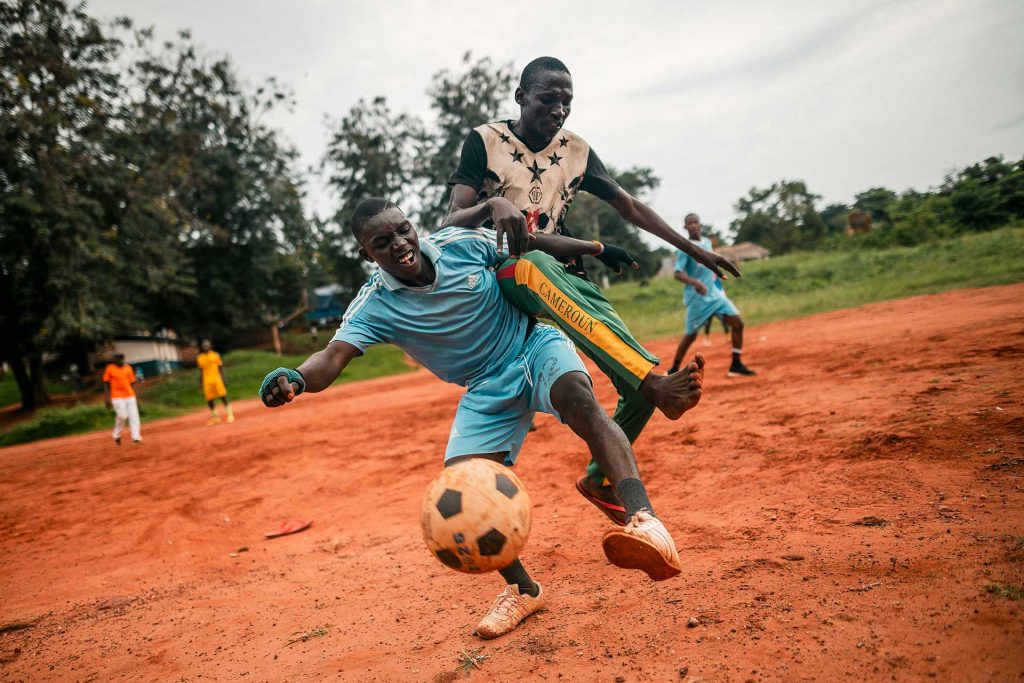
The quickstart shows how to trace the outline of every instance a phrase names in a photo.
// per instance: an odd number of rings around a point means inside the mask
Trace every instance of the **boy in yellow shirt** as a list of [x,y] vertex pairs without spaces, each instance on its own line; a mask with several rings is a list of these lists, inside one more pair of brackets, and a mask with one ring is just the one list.
[[211,412],[207,425],[215,425],[221,421],[215,407],[215,399],[220,399],[225,406],[226,420],[229,424],[234,421],[233,413],[227,397],[226,385],[221,357],[218,353],[212,350],[212,346],[210,340],[202,340],[201,345],[201,352],[197,357],[196,361],[200,371],[200,386]]

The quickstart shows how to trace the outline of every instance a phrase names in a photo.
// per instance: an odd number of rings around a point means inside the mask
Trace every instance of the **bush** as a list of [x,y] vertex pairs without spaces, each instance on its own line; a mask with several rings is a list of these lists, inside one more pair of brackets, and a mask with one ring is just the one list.
[[57,407],[40,410],[32,420],[17,425],[5,434],[0,435],[0,446],[7,446],[42,439],[58,437],[107,427],[112,428],[113,419],[111,413],[102,405],[77,405],[70,408]]

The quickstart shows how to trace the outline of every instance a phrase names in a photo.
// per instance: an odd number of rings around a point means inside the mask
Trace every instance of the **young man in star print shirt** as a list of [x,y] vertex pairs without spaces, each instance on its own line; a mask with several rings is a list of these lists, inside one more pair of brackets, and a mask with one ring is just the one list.
[[[510,254],[523,257],[498,271],[503,294],[527,314],[548,316],[610,377],[620,396],[614,417],[631,443],[637,438],[657,407],[673,420],[681,417],[681,389],[672,376],[652,372],[660,360],[637,342],[598,288],[585,278],[578,258],[564,264],[540,252],[525,253],[530,232],[570,234],[565,225],[566,214],[580,189],[591,193],[612,205],[625,220],[664,240],[724,278],[723,269],[738,276],[739,272],[727,259],[704,249],[679,234],[647,206],[620,188],[610,176],[598,156],[583,139],[562,127],[570,111],[573,93],[571,76],[562,61],[543,56],[526,65],[514,97],[521,110],[519,119],[481,125],[471,132],[464,143],[459,166],[448,182],[452,187],[448,213],[441,225],[495,227],[499,246],[507,238]],[[619,524],[625,522],[624,510],[595,460],[576,484],[581,494]],[[703,367],[703,357],[698,354],[697,361]]]

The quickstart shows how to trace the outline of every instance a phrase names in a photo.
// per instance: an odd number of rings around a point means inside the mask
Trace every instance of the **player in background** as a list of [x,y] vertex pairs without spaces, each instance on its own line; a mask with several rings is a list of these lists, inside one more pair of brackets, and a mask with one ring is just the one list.
[[233,412],[227,396],[226,383],[221,356],[213,350],[210,340],[202,340],[201,345],[201,353],[197,355],[196,361],[200,371],[199,383],[210,410],[210,416],[206,425],[214,425],[219,423],[221,419],[216,410],[216,400],[220,399],[224,405],[227,423],[234,422]]
[[[742,356],[744,324],[736,307],[726,295],[716,274],[682,251],[678,251],[674,275],[676,279],[684,284],[684,304],[686,308],[685,333],[677,348],[670,373],[678,371],[681,361],[698,335],[700,329],[714,317],[719,317],[730,330],[732,342],[732,360],[728,373],[729,377],[756,376],[755,372],[743,364]],[[702,245],[710,245],[710,239],[701,236],[702,226],[698,214],[690,213],[684,218],[684,226],[691,240]]]
[[[573,95],[572,79],[565,65],[557,59],[542,56],[525,66],[514,98],[520,109],[519,119],[487,123],[472,130],[463,144],[459,166],[448,180],[452,187],[448,212],[441,225],[495,227],[499,249],[505,239],[513,257],[524,252],[530,232],[571,235],[564,222],[576,193],[584,190],[611,204],[625,220],[677,247],[721,276],[723,269],[739,276],[738,270],[726,259],[685,239],[644,203],[627,193],[611,178],[600,158],[584,139],[562,127],[571,110]],[[660,360],[637,342],[599,289],[585,277],[580,255],[560,259],[520,260],[514,268],[504,268],[498,272],[503,294],[529,315],[543,315],[553,320],[612,381],[620,396],[614,418],[632,444],[658,407],[673,420],[682,415],[659,387],[664,376],[652,371]],[[581,494],[619,524],[624,520],[623,510],[598,463],[593,460],[576,484]],[[582,312],[588,323],[582,326],[576,316]],[[622,264],[608,264],[618,273]]]
[[108,364],[105,368],[102,378],[106,407],[115,411],[115,424],[113,432],[113,439],[116,445],[120,445],[124,423],[128,423],[133,445],[142,442],[139,410],[136,396],[133,386],[137,380],[132,365],[125,363],[125,355],[117,352],[113,357],[113,362]]
[[[537,323],[503,297],[493,269],[502,262],[491,231],[449,227],[420,240],[413,226],[397,206],[381,198],[370,198],[357,205],[350,224],[364,259],[380,266],[351,303],[332,342],[294,369],[279,368],[266,375],[259,397],[269,408],[286,404],[304,391],[319,392],[329,387],[351,361],[373,344],[393,342],[441,379],[468,388],[460,400],[445,453],[445,464],[471,457],[485,457],[509,466],[513,465],[537,410],[554,415],[583,439],[612,482],[626,510],[627,525],[606,531],[602,543],[607,558],[616,566],[642,570],[655,581],[668,579],[682,571],[676,547],[664,525],[654,514],[627,438],[597,403],[589,377],[570,340],[554,327]],[[507,585],[475,631],[482,638],[493,638],[508,632],[545,604],[542,590],[518,559],[500,572]],[[539,236],[529,244],[558,255],[596,253],[596,244],[554,236]],[[695,361],[678,374],[686,376],[686,408],[699,402],[704,369]],[[410,425],[395,425],[405,431]]]

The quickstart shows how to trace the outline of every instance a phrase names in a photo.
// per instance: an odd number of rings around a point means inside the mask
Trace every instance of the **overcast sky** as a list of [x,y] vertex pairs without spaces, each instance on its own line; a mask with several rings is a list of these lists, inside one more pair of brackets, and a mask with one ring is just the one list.
[[[310,165],[317,163],[326,143],[324,115],[338,119],[361,97],[386,96],[395,109],[430,118],[425,90],[434,71],[458,67],[464,51],[514,63],[517,69],[538,55],[562,58],[572,72],[576,99],[566,127],[583,136],[610,166],[650,165],[663,182],[649,203],[676,228],[686,212],[697,211],[704,221],[724,228],[735,216],[733,204],[751,188],[783,179],[802,179],[826,202],[850,202],[855,193],[879,184],[897,190],[936,186],[947,172],[992,155],[1024,157],[1024,0],[908,0],[897,2],[603,2],[343,2],[336,0],[89,0],[90,12],[102,18],[123,14],[157,28],[160,37],[184,27],[212,54],[228,53],[247,82],[275,76],[293,87],[298,106],[274,121]],[[335,203],[314,178],[309,189],[309,207],[326,215]]]

